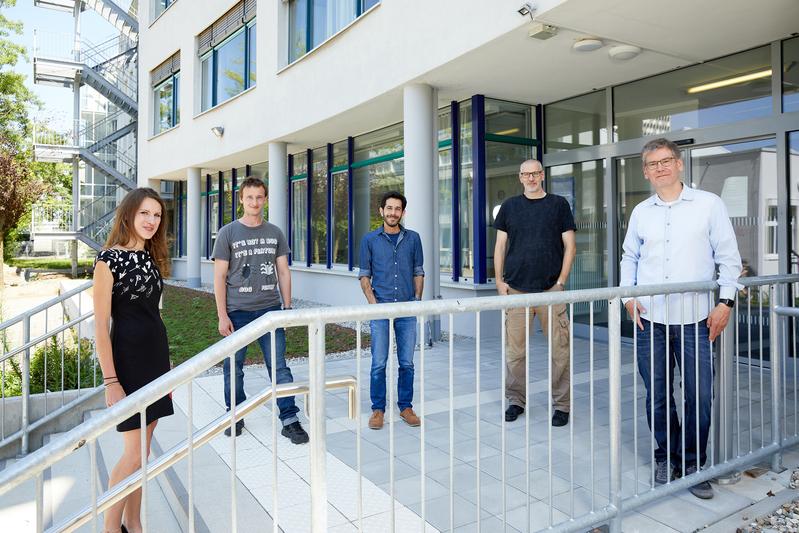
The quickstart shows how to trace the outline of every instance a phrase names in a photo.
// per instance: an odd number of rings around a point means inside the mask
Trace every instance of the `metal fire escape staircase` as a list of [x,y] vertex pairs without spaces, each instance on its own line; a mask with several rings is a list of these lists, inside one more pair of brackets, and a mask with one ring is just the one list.
[[[60,238],[77,238],[96,250],[100,248],[112,223],[117,203],[126,191],[136,188],[136,144],[135,139],[138,113],[137,94],[137,51],[138,23],[136,19],[136,0],[126,10],[110,0],[82,0],[79,8],[90,7],[119,30],[120,35],[98,45],[94,45],[85,40],[76,41],[73,35],[34,34],[34,83],[77,89],[84,85],[92,88],[110,103],[108,115],[99,120],[77,120],[71,132],[55,133],[39,126],[34,127],[34,155],[37,160],[55,162],[72,162],[77,158],[96,171],[110,178],[103,194],[99,194],[81,205],[80,197],[72,199],[77,203],[78,231],[60,232]],[[34,0],[36,6],[76,13],[76,0]]]

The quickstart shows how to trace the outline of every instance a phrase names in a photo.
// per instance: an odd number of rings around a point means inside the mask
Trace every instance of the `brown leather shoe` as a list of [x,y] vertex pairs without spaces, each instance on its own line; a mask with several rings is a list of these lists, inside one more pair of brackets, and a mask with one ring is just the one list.
[[401,411],[400,416],[409,426],[415,427],[420,426],[421,422],[420,418],[416,415],[412,408],[408,407]]
[[369,419],[368,426],[370,429],[377,430],[382,429],[384,422],[384,412],[381,410],[373,410],[373,412]]

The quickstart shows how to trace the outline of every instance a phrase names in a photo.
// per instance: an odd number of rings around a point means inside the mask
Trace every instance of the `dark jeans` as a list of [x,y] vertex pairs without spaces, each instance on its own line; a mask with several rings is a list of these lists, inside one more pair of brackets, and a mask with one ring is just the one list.
[[[416,331],[417,323],[415,317],[403,317],[394,319],[395,340],[399,367],[397,381],[397,407],[401,411],[412,406],[414,373],[414,367],[413,358],[416,340]],[[388,361],[389,347],[389,320],[371,320],[371,355],[372,353],[370,391],[372,403],[372,409],[385,411],[386,405],[386,366]]]
[[[278,328],[275,333],[277,384],[292,383],[293,379],[291,371],[286,365],[285,356],[286,341],[284,328]],[[233,311],[228,314],[235,330],[242,328],[258,318],[271,311],[281,310],[280,305],[255,311]],[[244,373],[243,368],[247,349],[247,345],[236,352],[235,356],[236,376],[236,405],[240,404],[246,400],[244,388]],[[280,412],[279,417],[284,426],[299,420],[296,415],[299,411],[293,396],[278,398],[277,403]],[[267,333],[258,339],[270,379],[272,377],[271,358],[271,334]],[[226,407],[230,410],[230,377],[229,358],[225,358],[223,365],[224,377],[224,395]]]
[[[699,468],[706,460],[706,451],[711,418],[714,370],[706,320],[697,324],[669,325],[654,323],[642,319],[644,330],[636,328],[638,369],[647,390],[646,409],[647,419],[658,446],[654,453],[656,461],[663,462],[670,452],[672,465],[681,465],[681,459],[685,458],[686,466],[696,463]],[[674,395],[674,368],[681,369],[685,381],[682,386],[684,399],[684,421],[681,427]],[[684,448],[681,431],[685,431]],[[668,335],[668,354],[665,348]],[[698,437],[697,432],[697,404],[698,408]],[[653,347],[654,357],[649,356]]]

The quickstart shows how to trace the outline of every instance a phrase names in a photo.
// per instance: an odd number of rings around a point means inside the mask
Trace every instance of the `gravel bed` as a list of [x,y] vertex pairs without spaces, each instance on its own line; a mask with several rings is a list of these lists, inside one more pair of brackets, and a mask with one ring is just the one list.
[[[774,532],[787,533],[799,533],[799,499],[796,499],[781,506],[772,513],[755,519],[746,528],[738,528],[737,533],[770,533]],[[795,489],[799,488],[799,470],[794,470],[791,476],[790,488]]]

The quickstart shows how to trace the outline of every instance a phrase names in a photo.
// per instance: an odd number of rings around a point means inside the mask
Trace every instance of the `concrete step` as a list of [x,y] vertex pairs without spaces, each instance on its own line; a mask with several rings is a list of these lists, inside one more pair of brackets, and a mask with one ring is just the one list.
[[[231,471],[229,465],[209,443],[194,451],[193,462],[193,477],[195,521],[195,531],[199,533],[231,531]],[[264,505],[269,506],[272,502],[260,502],[237,477],[235,485],[236,489],[236,518],[238,531],[272,531],[272,520]],[[188,492],[189,482],[188,459],[184,458],[161,477],[170,487],[176,503],[173,507],[180,518],[181,531],[188,531],[189,503]],[[188,418],[176,404],[175,414],[161,419],[155,432],[157,443],[153,448],[153,453],[157,455],[186,440]],[[229,438],[220,435],[214,441],[230,442]]]

